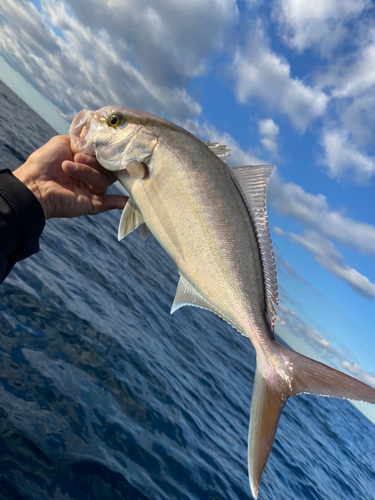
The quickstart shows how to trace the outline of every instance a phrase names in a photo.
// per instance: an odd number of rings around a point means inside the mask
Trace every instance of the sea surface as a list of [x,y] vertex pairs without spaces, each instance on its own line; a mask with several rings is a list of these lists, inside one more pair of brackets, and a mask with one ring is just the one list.
[[[0,499],[9,500],[162,500],[226,500],[251,498],[247,474],[247,433],[256,355],[249,341],[212,313],[187,306],[170,315],[170,310],[178,280],[177,269],[151,235],[143,242],[136,231],[119,243],[116,238],[120,212],[116,211],[98,216],[48,221],[40,242],[41,252],[17,265],[0,288]],[[288,402],[282,415],[274,446],[260,486],[259,500],[312,500],[375,499],[375,427],[348,402],[309,396],[300,396]],[[0,168],[17,168],[32,152],[56,133],[0,81]]]

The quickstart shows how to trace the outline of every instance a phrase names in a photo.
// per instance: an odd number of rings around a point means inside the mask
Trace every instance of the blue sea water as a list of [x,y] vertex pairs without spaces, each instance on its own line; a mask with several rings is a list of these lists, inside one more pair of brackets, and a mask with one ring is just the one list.
[[[176,268],[151,235],[144,243],[135,231],[119,244],[116,236],[120,212],[111,212],[94,217],[48,221],[40,243],[42,251],[18,265],[0,288],[0,498],[5,500],[103,500],[162,500],[226,500],[251,498],[247,474],[247,437],[249,413],[255,366],[255,354],[250,342],[212,313],[194,308],[183,308],[171,316],[170,311],[178,279]],[[300,395],[288,402],[282,415],[274,446],[260,486],[259,500],[375,499],[375,447],[374,426],[348,402]],[[15,168],[55,132],[0,81],[0,168]]]

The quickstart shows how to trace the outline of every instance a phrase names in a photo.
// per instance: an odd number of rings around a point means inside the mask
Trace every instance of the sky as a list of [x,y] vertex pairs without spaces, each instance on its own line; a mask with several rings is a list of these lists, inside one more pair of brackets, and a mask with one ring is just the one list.
[[[256,0],[139,0],[135,2],[118,0],[0,0],[0,77],[60,133],[67,133],[69,123],[80,109],[96,109],[109,104],[139,108],[167,118],[203,139],[227,145],[231,151],[229,166],[270,163],[278,167],[269,184],[267,203],[270,228],[276,257],[280,302],[276,332],[297,350],[375,386],[375,337],[373,324],[375,308],[375,142],[375,8],[371,0],[275,0],[271,2]],[[360,409],[375,423],[375,407],[366,405]]]

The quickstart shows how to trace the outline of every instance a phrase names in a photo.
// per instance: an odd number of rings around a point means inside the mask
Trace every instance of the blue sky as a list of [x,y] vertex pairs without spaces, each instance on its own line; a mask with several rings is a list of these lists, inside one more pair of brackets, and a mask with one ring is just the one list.
[[67,132],[67,124],[81,108],[95,109],[110,104],[140,108],[166,117],[191,131],[204,140],[219,141],[231,149],[230,166],[265,163],[276,163],[277,171],[270,182],[268,200],[270,226],[277,258],[280,304],[277,331],[295,348],[375,386],[375,339],[373,323],[375,298],[375,148],[373,138],[375,130],[375,45],[374,2],[366,0],[277,0],[273,2],[222,0],[172,0],[125,2],[121,0],[34,0],[1,0],[0,12],[0,76],[62,134]]

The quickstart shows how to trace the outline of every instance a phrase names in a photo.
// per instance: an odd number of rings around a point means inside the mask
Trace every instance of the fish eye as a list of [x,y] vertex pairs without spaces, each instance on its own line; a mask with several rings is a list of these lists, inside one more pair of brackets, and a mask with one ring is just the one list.
[[121,113],[117,112],[115,112],[108,117],[107,122],[110,127],[116,128],[120,126],[122,124],[123,120],[123,116]]

